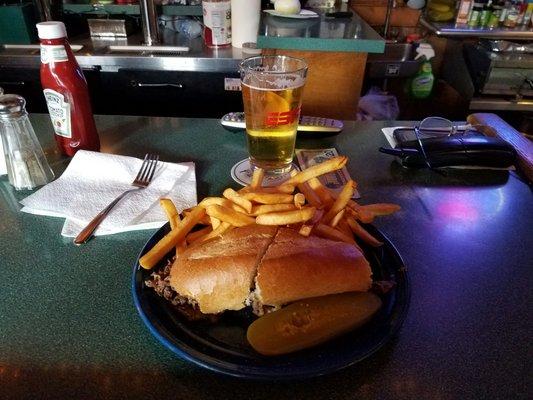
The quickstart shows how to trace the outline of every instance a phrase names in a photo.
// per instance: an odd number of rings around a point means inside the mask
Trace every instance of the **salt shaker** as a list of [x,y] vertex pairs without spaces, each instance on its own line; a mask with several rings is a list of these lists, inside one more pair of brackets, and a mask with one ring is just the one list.
[[9,181],[16,190],[32,189],[50,182],[54,177],[52,170],[48,164],[28,117],[25,107],[26,102],[21,96],[10,94],[0,95],[0,134],[3,146]]

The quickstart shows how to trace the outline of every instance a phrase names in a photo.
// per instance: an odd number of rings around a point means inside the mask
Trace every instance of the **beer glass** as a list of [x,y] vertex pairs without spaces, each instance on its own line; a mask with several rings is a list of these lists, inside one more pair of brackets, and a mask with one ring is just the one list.
[[286,56],[257,56],[244,59],[240,65],[241,80],[247,136],[247,144],[251,165],[265,169],[269,173],[278,174],[290,171],[294,151],[297,127],[299,121],[302,97],[307,71],[307,64],[303,60]]

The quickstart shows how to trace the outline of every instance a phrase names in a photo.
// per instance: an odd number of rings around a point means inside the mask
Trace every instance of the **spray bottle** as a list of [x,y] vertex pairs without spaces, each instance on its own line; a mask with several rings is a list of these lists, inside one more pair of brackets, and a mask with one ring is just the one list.
[[434,83],[434,76],[432,72],[432,66],[429,60],[435,56],[435,52],[431,45],[426,43],[421,43],[416,50],[417,54],[415,60],[423,57],[423,61],[419,71],[417,73],[413,78],[410,85],[410,93],[413,98],[427,98],[431,93]]

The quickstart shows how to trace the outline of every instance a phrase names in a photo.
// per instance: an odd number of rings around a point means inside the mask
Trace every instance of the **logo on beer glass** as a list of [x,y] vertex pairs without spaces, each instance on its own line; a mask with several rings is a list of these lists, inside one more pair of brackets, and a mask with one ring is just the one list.
[[284,112],[270,112],[266,114],[265,121],[265,125],[270,126],[278,126],[290,124],[294,123],[298,118],[300,113],[301,107],[298,107],[292,110]]

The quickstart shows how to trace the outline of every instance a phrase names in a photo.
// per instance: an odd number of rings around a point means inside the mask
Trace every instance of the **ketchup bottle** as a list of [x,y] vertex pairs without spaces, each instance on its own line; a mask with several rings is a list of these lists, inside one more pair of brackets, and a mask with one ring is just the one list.
[[61,152],[72,157],[79,149],[99,151],[100,144],[91,107],[88,88],[84,75],[75,58],[68,42],[64,23],[55,21],[37,23],[37,29],[41,44],[41,66],[40,71],[41,83],[49,112],[55,132],[56,143]]

